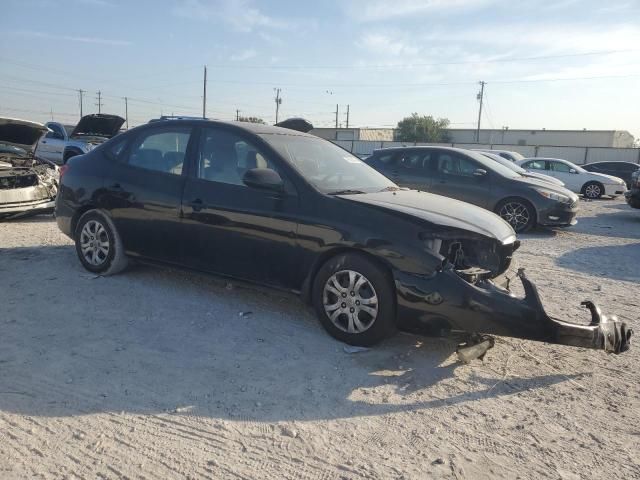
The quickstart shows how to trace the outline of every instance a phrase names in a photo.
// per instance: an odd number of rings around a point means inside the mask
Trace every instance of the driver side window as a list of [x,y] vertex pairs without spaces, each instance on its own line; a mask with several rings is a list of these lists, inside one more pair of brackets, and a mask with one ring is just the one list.
[[261,150],[237,134],[221,129],[207,128],[202,130],[197,160],[197,177],[209,181],[229,184],[246,187],[243,181],[243,177],[248,170],[256,168],[269,168],[278,172],[284,180],[282,174]]
[[550,164],[550,168],[552,171],[564,173],[570,173],[571,167],[568,165],[561,162],[549,162]]
[[53,139],[64,139],[64,135],[61,128],[57,125],[53,124],[46,125],[51,131],[46,134],[46,138]]
[[472,161],[455,154],[447,153],[442,153],[438,155],[437,169],[439,174],[463,177],[473,177],[475,172],[479,167]]

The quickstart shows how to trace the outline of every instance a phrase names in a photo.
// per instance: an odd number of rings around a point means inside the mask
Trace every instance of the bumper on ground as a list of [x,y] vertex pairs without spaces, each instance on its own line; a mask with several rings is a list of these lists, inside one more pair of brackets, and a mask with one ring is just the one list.
[[545,312],[536,288],[526,277],[522,268],[517,275],[524,286],[525,298],[518,298],[489,280],[481,280],[473,284],[460,277],[452,268],[427,277],[404,274],[395,275],[398,295],[398,310],[400,322],[412,331],[452,331],[489,334],[602,350],[612,353],[622,353],[629,348],[632,331],[625,323],[602,314],[599,308],[591,301],[581,303],[592,312],[589,324],[579,324],[552,318]]

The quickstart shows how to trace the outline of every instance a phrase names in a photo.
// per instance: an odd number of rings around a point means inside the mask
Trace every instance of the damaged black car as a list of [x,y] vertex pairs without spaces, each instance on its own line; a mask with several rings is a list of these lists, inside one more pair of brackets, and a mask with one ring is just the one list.
[[15,218],[42,213],[50,213],[54,210],[59,178],[58,168],[52,163],[35,157],[35,150],[38,140],[47,131],[47,127],[39,123],[9,118],[0,118],[0,221]]
[[[297,292],[313,305],[323,326],[333,337],[350,344],[368,346],[387,338],[397,330],[463,332],[468,335],[467,348],[489,343],[484,333],[618,352],[627,350],[632,333],[626,324],[603,314],[594,303],[584,303],[592,318],[582,324],[548,317],[534,286],[521,270],[512,276],[514,254],[520,245],[511,226],[495,214],[476,206],[440,196],[401,188],[357,158],[329,142],[301,132],[265,125],[197,120],[168,120],[151,123],[128,131],[62,167],[60,191],[55,208],[59,228],[75,241],[77,255],[84,268],[99,275],[123,271],[129,259],[175,264]],[[527,295],[520,299],[510,292],[510,283],[518,277]]]

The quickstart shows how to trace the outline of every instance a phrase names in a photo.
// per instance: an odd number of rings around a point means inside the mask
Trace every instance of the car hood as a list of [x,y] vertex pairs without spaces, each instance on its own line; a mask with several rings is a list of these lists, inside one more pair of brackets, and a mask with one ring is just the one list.
[[10,145],[25,150],[26,153],[32,153],[43,134],[48,131],[47,127],[40,123],[17,119],[9,118],[0,118],[0,144]]
[[85,136],[89,135],[94,136],[98,136],[110,138],[116,135],[125,121],[123,118],[116,115],[100,114],[93,114],[82,117],[72,132],[70,136]]
[[568,197],[576,201],[578,200],[578,196],[563,186],[557,185],[553,183],[547,182],[546,180],[537,178],[529,177],[523,177],[515,180],[516,181],[530,185],[534,187],[539,187]]
[[565,183],[560,180],[555,178],[548,175],[532,172],[528,171],[523,175],[526,177],[537,179],[545,182],[564,187]]
[[358,203],[370,205],[413,216],[439,225],[471,231],[497,240],[503,243],[512,243],[515,239],[515,233],[511,226],[500,217],[489,211],[471,204],[438,195],[412,190],[401,190],[397,191],[390,191],[338,196],[342,199]]

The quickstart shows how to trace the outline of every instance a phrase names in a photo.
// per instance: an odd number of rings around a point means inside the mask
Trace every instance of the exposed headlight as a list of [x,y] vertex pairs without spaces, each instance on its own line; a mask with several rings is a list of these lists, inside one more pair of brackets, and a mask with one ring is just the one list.
[[537,192],[546,198],[564,203],[571,203],[571,199],[568,196],[554,192],[544,189],[535,189]]

